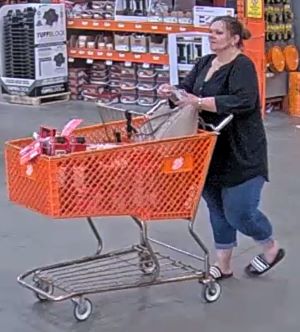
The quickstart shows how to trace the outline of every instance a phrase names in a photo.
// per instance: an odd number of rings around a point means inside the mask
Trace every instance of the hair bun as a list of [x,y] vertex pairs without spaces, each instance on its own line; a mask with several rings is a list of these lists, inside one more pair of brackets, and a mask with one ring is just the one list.
[[247,28],[243,28],[242,32],[242,36],[241,36],[243,40],[247,40],[251,38],[251,33]]

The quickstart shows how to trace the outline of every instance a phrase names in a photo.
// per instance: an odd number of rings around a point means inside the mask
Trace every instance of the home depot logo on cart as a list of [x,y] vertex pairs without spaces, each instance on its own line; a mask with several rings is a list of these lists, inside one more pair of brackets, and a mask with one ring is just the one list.
[[193,158],[191,154],[185,153],[187,154],[181,155],[183,156],[170,157],[165,159],[163,165],[163,173],[169,174],[172,173],[179,173],[188,172],[192,171],[194,167],[194,163]]

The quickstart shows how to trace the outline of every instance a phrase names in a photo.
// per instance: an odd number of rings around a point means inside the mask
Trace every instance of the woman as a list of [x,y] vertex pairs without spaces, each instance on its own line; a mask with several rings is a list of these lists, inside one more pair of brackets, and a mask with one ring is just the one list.
[[[260,105],[257,76],[253,62],[242,53],[243,41],[251,37],[250,33],[237,19],[228,16],[215,18],[210,27],[210,46],[214,54],[202,57],[188,75],[181,86],[187,93],[176,105],[192,105],[201,112],[201,117],[208,123],[219,123],[222,118],[231,113],[235,116],[232,121],[222,132],[218,139],[203,193],[203,197],[208,205],[215,243],[217,260],[216,264],[211,266],[210,273],[216,279],[228,278],[233,275],[231,264],[233,248],[237,246],[237,231],[253,238],[262,248],[262,253],[254,257],[245,269],[248,275],[255,276],[262,275],[283,259],[285,252],[273,238],[272,226],[267,218],[258,208],[262,189],[264,184],[268,179],[267,150],[266,138],[260,111]],[[174,88],[167,83],[160,87],[158,92],[161,97],[170,97]]]

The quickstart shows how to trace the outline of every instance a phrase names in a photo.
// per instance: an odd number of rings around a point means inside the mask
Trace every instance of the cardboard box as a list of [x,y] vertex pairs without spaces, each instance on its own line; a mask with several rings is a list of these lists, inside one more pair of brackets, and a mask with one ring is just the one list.
[[130,44],[131,52],[138,53],[147,53],[148,51],[148,36],[144,35],[146,34],[141,34],[135,33],[137,34],[132,34],[130,37]]
[[166,54],[167,52],[167,37],[163,35],[150,35],[149,38],[149,52],[155,54]]
[[120,33],[115,33],[114,36],[114,42],[115,50],[119,51],[123,51],[128,52],[130,51],[130,35],[129,33],[125,33],[119,34]]

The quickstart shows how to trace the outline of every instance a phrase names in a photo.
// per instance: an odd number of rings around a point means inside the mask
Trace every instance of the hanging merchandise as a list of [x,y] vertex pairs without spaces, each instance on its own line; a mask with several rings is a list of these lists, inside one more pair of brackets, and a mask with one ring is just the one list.
[[1,81],[2,93],[6,95],[14,95],[35,97],[67,92],[68,86],[68,69],[66,39],[66,26],[64,5],[56,4],[55,5],[49,4],[44,5],[36,4],[28,5],[14,5],[2,7],[0,13],[0,24],[3,29],[3,34],[1,41],[3,48],[1,55],[1,61],[4,65],[1,68]]

